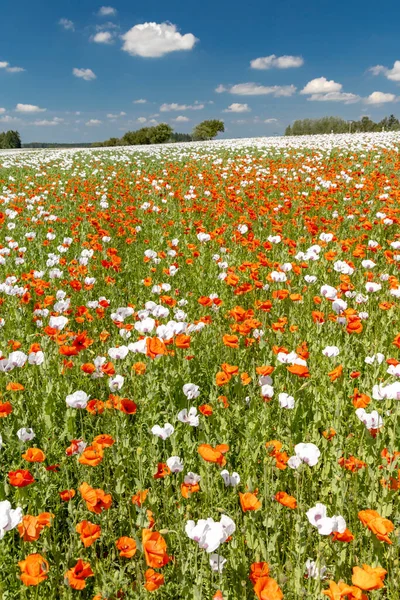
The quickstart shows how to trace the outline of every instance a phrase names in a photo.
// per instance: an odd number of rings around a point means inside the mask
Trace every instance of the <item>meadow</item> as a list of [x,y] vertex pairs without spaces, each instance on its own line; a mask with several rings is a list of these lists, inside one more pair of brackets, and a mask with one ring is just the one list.
[[400,133],[244,140],[88,151],[43,151],[0,155],[0,599],[101,600],[161,598],[167,600],[281,600],[314,599],[397,600],[400,596],[400,442],[399,438],[400,350]]

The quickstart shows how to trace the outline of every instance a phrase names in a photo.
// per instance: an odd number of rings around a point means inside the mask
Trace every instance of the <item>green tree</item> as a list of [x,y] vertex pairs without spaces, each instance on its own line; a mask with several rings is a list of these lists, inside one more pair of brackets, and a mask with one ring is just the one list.
[[150,143],[155,144],[164,143],[170,140],[173,132],[173,130],[167,123],[162,123],[154,127],[150,128]]
[[21,148],[21,140],[20,135],[17,131],[13,131],[11,130],[2,134],[2,137],[0,141],[0,147],[8,149]]
[[192,136],[194,140],[210,140],[217,136],[218,132],[224,132],[224,122],[220,120],[205,120],[196,126],[193,131]]

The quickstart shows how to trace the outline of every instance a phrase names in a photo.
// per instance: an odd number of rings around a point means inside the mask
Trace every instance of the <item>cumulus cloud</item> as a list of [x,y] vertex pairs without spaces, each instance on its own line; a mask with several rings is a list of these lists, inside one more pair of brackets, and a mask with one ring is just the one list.
[[147,122],[147,118],[145,117],[138,117],[137,120],[139,123],[145,123]]
[[165,103],[161,105],[159,110],[162,112],[178,111],[193,110],[201,110],[204,108],[204,104],[196,103],[193,105],[189,105],[174,103]]
[[74,22],[66,18],[61,18],[58,23],[60,25],[66,30],[74,31],[75,29]]
[[265,118],[264,123],[268,124],[277,123],[278,121],[278,119],[274,118],[268,118],[270,119],[266,119]]
[[107,114],[107,118],[114,119],[121,117],[126,116],[126,113],[122,111],[118,114],[113,114],[111,113]]
[[8,67],[9,63],[5,61],[0,61],[0,69],[4,69]]
[[15,66],[10,66],[10,64],[6,61],[0,61],[0,69],[6,69],[4,70],[10,73],[15,73],[24,72],[25,70],[24,68]]
[[90,81],[96,79],[97,76],[95,74],[91,69],[78,68],[74,68],[72,72],[75,77],[84,79],[86,81]]
[[32,125],[37,126],[45,126],[43,127],[50,126],[56,126],[62,124],[65,120],[62,118],[55,117],[51,120],[37,120],[32,123]]
[[283,69],[291,68],[300,67],[304,64],[304,59],[300,56],[284,55],[279,57],[274,54],[264,57],[260,57],[253,60],[250,63],[251,68],[259,70],[266,70],[274,68]]
[[243,104],[237,103],[232,103],[228,108],[223,111],[224,112],[239,113],[250,112],[251,110],[247,103]]
[[134,104],[143,104],[147,103],[147,100],[145,99],[138,99],[133,101]]
[[364,101],[366,104],[373,105],[378,105],[386,103],[393,102],[397,100],[395,94],[390,93],[386,93],[378,91],[375,91],[369,95]]
[[40,108],[39,106],[28,104],[24,104],[18,103],[16,106],[15,110],[16,112],[25,113],[35,113],[44,112],[48,109],[44,108]]
[[173,120],[178,123],[183,122],[188,122],[190,119],[188,117],[180,115],[174,119]]
[[249,82],[251,83],[243,83],[234,85],[227,87],[220,85],[215,90],[217,93],[228,92],[232,94],[253,96],[264,95],[272,95],[275,97],[285,97],[291,96],[295,93],[296,89],[295,85],[277,86],[265,86]]
[[4,108],[0,108],[0,114],[4,114],[6,111],[6,109]]
[[325,101],[342,102],[346,104],[349,104],[357,102],[361,99],[358,95],[341,91],[343,86],[339,83],[332,80],[328,80],[324,77],[316,78],[308,82],[304,88],[300,92],[300,94],[309,95],[308,101]]
[[392,81],[399,82],[400,80],[400,61],[396,60],[392,68],[390,69],[386,67],[381,65],[377,65],[368,69],[373,75],[377,75],[381,74],[385,75],[388,79]]
[[94,35],[91,39],[92,42],[104,44],[109,44],[113,42],[113,34],[107,31],[100,31]]
[[103,121],[96,119],[91,119],[84,124],[87,126],[97,126],[103,123],[101,122]]
[[14,123],[21,122],[21,119],[20,119],[16,117],[12,117],[8,115],[3,115],[5,116],[0,117],[0,122],[7,123]]
[[102,6],[99,10],[98,15],[101,16],[111,16],[116,14],[117,12],[118,11],[114,8],[110,6]]
[[149,57],[160,57],[170,52],[186,50],[191,50],[198,40],[192,33],[180,34],[176,25],[164,22],[159,24],[154,22],[147,22],[133,27],[121,37],[124,41],[122,48],[125,51],[134,56]]

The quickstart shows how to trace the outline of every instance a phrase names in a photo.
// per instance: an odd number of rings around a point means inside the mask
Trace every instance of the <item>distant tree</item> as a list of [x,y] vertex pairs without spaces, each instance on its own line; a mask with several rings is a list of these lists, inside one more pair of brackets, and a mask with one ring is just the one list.
[[193,139],[191,134],[179,133],[172,133],[171,137],[171,141],[174,142],[189,142]]
[[11,131],[11,130],[4,133],[0,134],[0,148],[11,149],[17,148],[21,148],[21,141],[20,134],[16,131]]
[[290,125],[288,125],[285,130],[285,136],[291,136],[292,134],[292,130]]
[[115,137],[113,137],[108,140],[107,140],[102,144],[105,146],[116,146],[120,145],[120,139]]
[[0,132],[0,149],[3,149],[4,147],[5,134],[4,132]]
[[149,135],[150,139],[150,143],[155,144],[164,143],[170,140],[173,130],[167,123],[162,123],[154,127],[150,128]]
[[396,130],[398,130],[400,127],[400,123],[398,119],[392,114],[391,114],[387,120],[387,130],[391,131]]
[[218,132],[224,132],[224,122],[220,120],[205,120],[196,126],[193,131],[192,136],[194,140],[210,140],[217,136]]

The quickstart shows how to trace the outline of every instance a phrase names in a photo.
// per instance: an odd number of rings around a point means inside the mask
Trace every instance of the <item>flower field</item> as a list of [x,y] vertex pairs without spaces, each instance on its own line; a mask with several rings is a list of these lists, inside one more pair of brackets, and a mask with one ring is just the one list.
[[0,593],[2,599],[180,599],[197,600],[398,599],[400,595],[400,272],[400,134],[383,134],[247,140],[128,149],[0,154]]

